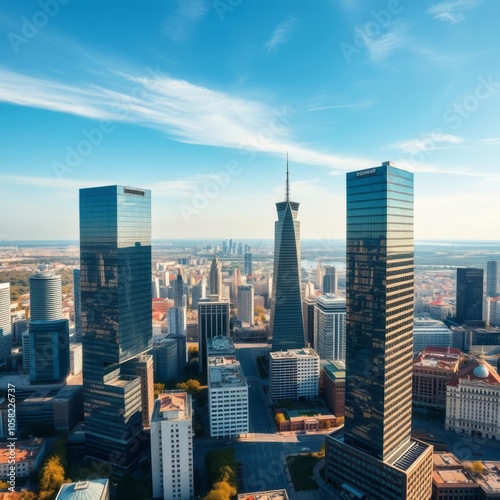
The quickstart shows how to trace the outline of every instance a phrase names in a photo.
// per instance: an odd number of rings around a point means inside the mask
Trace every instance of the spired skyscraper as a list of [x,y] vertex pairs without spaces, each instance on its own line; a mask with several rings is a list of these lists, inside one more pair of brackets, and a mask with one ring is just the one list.
[[214,300],[220,300],[222,296],[222,266],[220,262],[217,257],[214,257],[211,266],[209,276],[209,295],[213,296],[217,296],[217,298],[214,297]]
[[395,167],[389,162],[384,162],[382,166],[347,174],[347,228],[346,283],[347,293],[345,427],[327,438],[326,479],[339,487],[352,498],[384,500],[427,500],[431,498],[432,474],[432,446],[411,438],[414,272],[413,213],[413,174]]
[[151,252],[151,214],[150,191],[120,186],[108,186],[80,190],[80,251],[84,405],[86,449],[87,455],[126,468],[142,453],[141,379],[127,363],[134,365],[145,360],[140,355],[148,350],[152,335]]
[[305,342],[303,324],[301,285],[300,265],[301,261],[300,238],[300,223],[297,219],[299,203],[290,200],[288,165],[287,160],[286,181],[286,196],[285,201],[276,203],[278,219],[275,223],[275,238],[273,282],[271,308],[271,330],[273,338],[272,347],[273,351],[304,348]]

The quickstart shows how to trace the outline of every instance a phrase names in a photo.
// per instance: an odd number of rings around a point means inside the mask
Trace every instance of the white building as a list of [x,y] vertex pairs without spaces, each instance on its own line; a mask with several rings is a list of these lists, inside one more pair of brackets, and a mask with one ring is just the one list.
[[82,343],[70,343],[70,371],[71,375],[76,375],[82,372]]
[[188,500],[194,498],[193,468],[193,454],[192,405],[191,396],[181,391],[169,391],[159,395],[154,405],[151,422],[151,455],[153,494],[153,498],[161,498],[165,500]]
[[315,305],[314,316],[314,345],[317,352],[321,359],[330,360],[339,360],[344,361],[346,352],[346,299],[338,297],[334,294],[326,294],[318,297]]
[[253,324],[254,318],[254,291],[253,286],[250,285],[238,286],[238,300],[237,305],[238,315],[238,319],[245,323],[249,323]]
[[207,364],[208,372],[210,434],[212,438],[235,437],[245,436],[249,431],[248,392],[248,386],[238,361],[235,356],[209,356]]
[[6,442],[0,443],[0,479],[4,481],[10,481],[12,471],[11,467],[15,467],[15,472],[13,476],[18,479],[29,477],[31,473],[37,471],[40,467],[44,458],[45,452],[45,440],[42,438],[34,438],[26,441]]
[[11,347],[12,343],[11,326],[11,316],[10,293],[10,283],[0,283],[0,367],[6,367],[11,357]]
[[283,400],[312,399],[316,399],[319,395],[320,356],[313,349],[309,348],[297,349],[270,353],[270,378],[271,396],[273,400],[278,401]]
[[438,320],[421,318],[415,318],[414,323],[413,340],[414,344],[413,349],[414,353],[419,353],[428,346],[445,347],[450,347],[452,344],[452,333],[448,327],[442,322]]
[[473,363],[464,367],[453,380],[448,383],[446,398],[446,415],[445,426],[446,430],[478,437],[500,440],[500,377],[493,368],[482,358],[477,363]]
[[483,309],[483,318],[486,323],[491,326],[500,326],[500,297],[486,297]]

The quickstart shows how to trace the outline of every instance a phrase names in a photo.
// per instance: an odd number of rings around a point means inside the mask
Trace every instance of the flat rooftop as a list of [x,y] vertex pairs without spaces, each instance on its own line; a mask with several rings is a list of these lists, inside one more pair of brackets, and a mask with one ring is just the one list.
[[208,383],[209,389],[225,387],[243,387],[247,386],[246,380],[241,369],[240,363],[235,356],[210,356],[208,359]]
[[[476,483],[480,485],[483,490],[488,493],[500,493],[500,461],[481,461],[485,469],[484,473],[479,476],[475,478]],[[473,461],[463,461],[464,466],[469,467],[473,465]]]
[[280,359],[306,357],[319,357],[315,350],[311,348],[303,348],[301,349],[295,349],[284,351],[271,352],[270,355],[272,359]]
[[444,468],[449,467],[460,467],[463,463],[452,453],[433,453],[433,466],[436,468],[440,467]]
[[288,500],[288,496],[286,490],[282,489],[283,490],[276,490],[260,492],[242,493],[237,495],[237,500]]
[[[41,449],[43,444],[43,438],[35,438],[31,440],[19,441],[15,441],[15,459],[16,463],[28,460],[36,460],[37,456]],[[10,457],[10,449],[6,446],[10,443],[4,442],[0,444],[0,464],[7,464]]]
[[433,478],[434,482],[438,485],[461,485],[461,484],[469,486],[475,483],[473,480],[464,469],[452,469],[448,470],[433,470]]
[[216,356],[219,354],[235,354],[235,349],[232,341],[230,338],[223,336],[217,336],[207,340],[207,351],[209,356],[212,355]]

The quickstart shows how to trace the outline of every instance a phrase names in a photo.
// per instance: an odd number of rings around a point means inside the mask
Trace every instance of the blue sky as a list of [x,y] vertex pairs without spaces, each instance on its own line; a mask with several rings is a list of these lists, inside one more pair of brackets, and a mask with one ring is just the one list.
[[415,172],[415,235],[417,239],[498,239],[500,127],[499,2],[488,0],[446,0],[440,3],[405,0],[372,1],[348,0],[307,2],[301,1],[228,0],[98,1],[56,0],[12,2],[0,1],[0,239],[74,239],[78,237],[78,187],[123,184],[152,189],[154,238],[272,238],[276,203],[283,198],[286,151],[289,155],[292,199],[299,201],[302,238],[343,238],[345,234],[345,172],[375,166],[388,159]]

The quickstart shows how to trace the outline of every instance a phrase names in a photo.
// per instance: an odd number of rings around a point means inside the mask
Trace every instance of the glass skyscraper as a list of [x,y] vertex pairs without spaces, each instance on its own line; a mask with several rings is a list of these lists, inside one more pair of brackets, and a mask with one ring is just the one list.
[[304,348],[305,342],[303,324],[300,266],[301,262],[300,237],[300,223],[297,219],[299,206],[298,202],[290,201],[289,192],[288,165],[287,164],[286,191],[286,200],[276,204],[278,219],[275,223],[275,238],[273,283],[271,307],[271,331],[273,336],[272,347],[273,351]]
[[381,499],[429,499],[431,494],[432,447],[411,438],[414,268],[413,217],[413,174],[395,167],[389,162],[384,162],[382,166],[347,174],[347,225],[346,288],[347,292],[345,426],[340,432],[333,433],[327,444],[328,479],[358,498]]
[[151,198],[148,190],[119,186],[80,189],[80,275],[83,355],[83,371],[86,447],[88,455],[126,468],[142,451],[140,446],[142,429],[141,406],[141,379],[124,366],[128,361],[135,363],[136,357],[148,350],[152,336],[151,251]]
[[475,268],[457,268],[457,275],[456,302],[456,318],[459,323],[474,326],[483,326],[483,269]]

